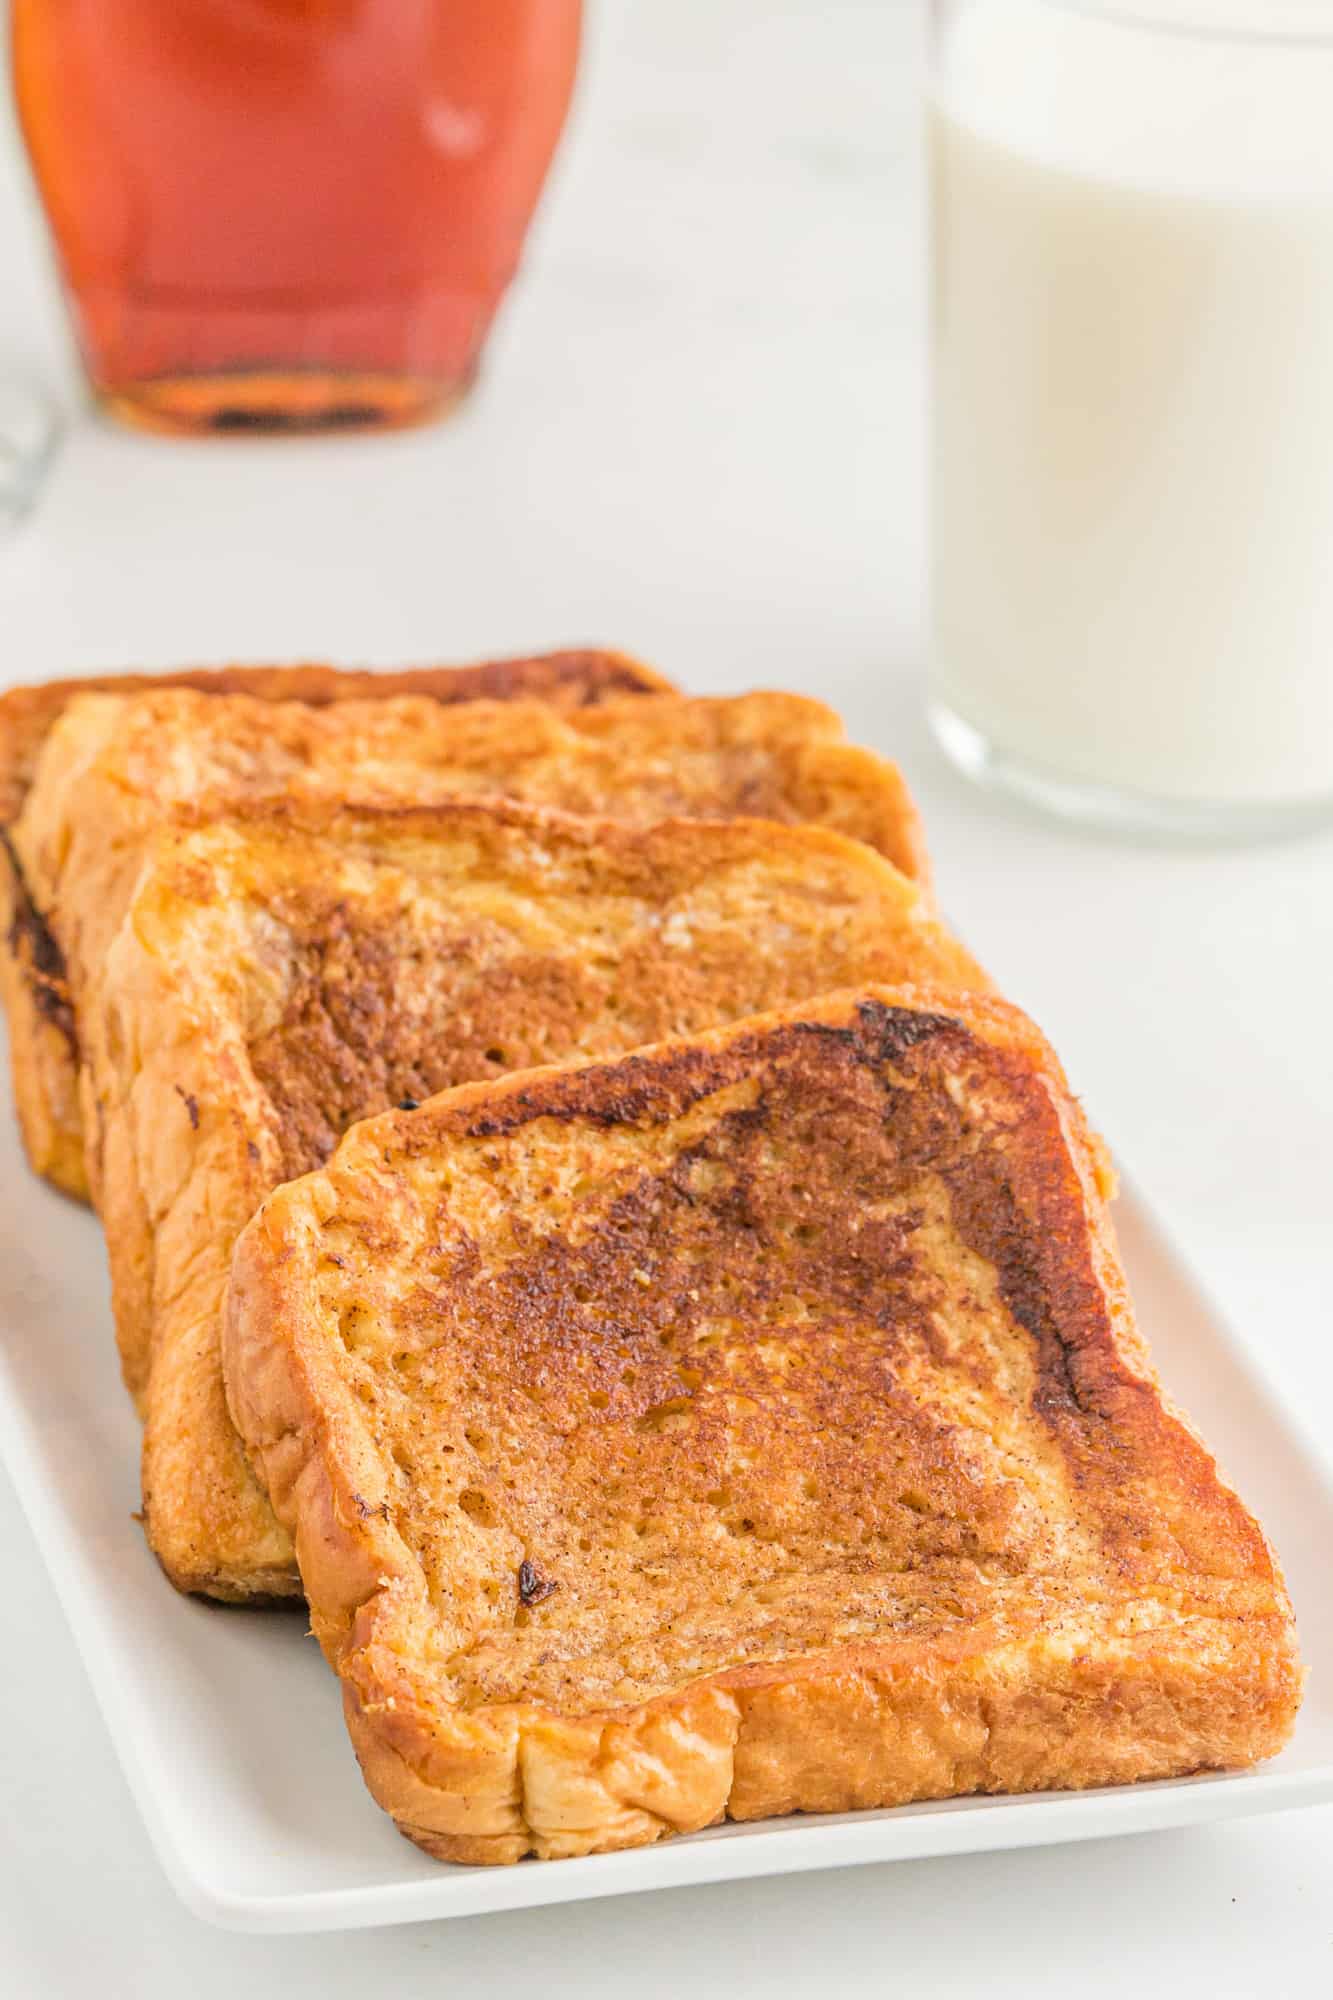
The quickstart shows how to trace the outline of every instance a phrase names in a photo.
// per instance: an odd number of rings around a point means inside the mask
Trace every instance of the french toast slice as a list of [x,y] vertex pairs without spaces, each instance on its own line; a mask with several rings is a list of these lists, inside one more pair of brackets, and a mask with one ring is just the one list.
[[71,1186],[80,1143],[75,1072],[80,991],[94,981],[137,874],[146,836],[166,818],[208,819],[239,802],[277,796],[427,802],[450,796],[494,793],[641,823],[676,814],[725,819],[739,815],[830,824],[867,841],[917,878],[925,872],[924,845],[914,804],[894,766],[845,742],[842,723],[825,705],[792,695],[758,694],[726,700],[616,698],[578,708],[517,699],[446,706],[426,696],[340,700],[336,705],[211,698],[193,689],[167,689],[132,697],[86,694],[69,704],[47,736],[23,810],[11,831],[18,921],[10,985],[21,989],[13,1005],[10,1042],[30,1156]]
[[574,706],[632,693],[673,693],[671,682],[626,655],[593,648],[463,665],[374,672],[315,665],[236,667],[73,678],[14,688],[0,695],[0,1003],[8,1016],[15,1098],[27,1152],[34,1170],[77,1198],[88,1198],[77,1097],[77,1041],[62,952],[43,914],[49,903],[28,882],[10,830],[20,816],[46,740],[70,703],[81,694],[122,695],[184,688],[206,697],[245,695],[254,701],[296,703],[319,709],[344,701],[376,701],[405,695],[447,706],[470,700],[538,699]]
[[964,1794],[1094,1786],[1247,1765],[1280,1749],[1296,1715],[1302,1681],[1291,1610],[1273,1551],[1157,1381],[1125,1293],[1097,1153],[1053,1053],[1013,1007],[916,988],[845,993],[600,1065],[534,1072],[459,1090],[354,1127],[324,1169],[273,1193],[239,1239],[226,1317],[225,1370],[235,1420],[297,1549],[315,1633],[342,1680],[346,1718],[370,1790],[408,1836],[449,1861],[507,1862],[637,1845],[721,1820],[875,1807]]
[[143,1484],[147,1537],[176,1585],[234,1599],[300,1591],[290,1542],[254,1481],[226,1412],[219,1360],[219,1317],[234,1238],[271,1188],[320,1164],[356,1118],[463,1082],[554,1060],[613,1053],[856,979],[923,977],[955,988],[985,986],[985,975],[938,921],[922,891],[865,846],[826,831],[758,822],[668,822],[643,830],[512,805],[463,802],[427,810],[278,809],[159,834],[81,1018],[96,1166],[124,1374],[145,1413]]

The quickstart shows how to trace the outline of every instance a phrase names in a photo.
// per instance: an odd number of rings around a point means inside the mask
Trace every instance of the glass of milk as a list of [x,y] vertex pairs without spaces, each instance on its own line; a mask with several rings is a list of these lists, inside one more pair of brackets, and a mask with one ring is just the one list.
[[1247,836],[1333,821],[1333,0],[936,0],[930,121],[933,218],[932,717],[945,749],[971,773],[1087,820],[1170,833]]

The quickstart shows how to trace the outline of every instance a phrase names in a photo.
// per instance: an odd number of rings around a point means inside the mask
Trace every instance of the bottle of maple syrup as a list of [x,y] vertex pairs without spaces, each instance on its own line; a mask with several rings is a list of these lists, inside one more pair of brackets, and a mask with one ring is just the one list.
[[494,313],[512,275],[567,112],[579,46],[581,0],[12,0],[13,70],[20,119],[95,390],[114,413],[148,427],[194,433],[400,426],[444,414],[469,387]]

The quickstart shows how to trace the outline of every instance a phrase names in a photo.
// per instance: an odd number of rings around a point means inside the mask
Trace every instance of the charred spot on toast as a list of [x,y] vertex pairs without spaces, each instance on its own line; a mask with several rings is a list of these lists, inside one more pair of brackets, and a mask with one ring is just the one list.
[[960,1031],[961,1025],[956,1016],[889,1005],[876,1000],[858,1003],[857,1014],[861,1038],[870,1043],[875,1059],[881,1062],[893,1062],[921,1043],[941,1034]]
[[544,1577],[530,1558],[525,1558],[519,1566],[517,1574],[517,1586],[520,1603],[528,1609],[542,1603],[556,1592],[559,1587],[557,1581]]
[[6,829],[0,826],[0,847],[11,874],[13,907],[7,945],[27,984],[37,1013],[60,1032],[72,1052],[77,1055],[78,1045],[64,955],[46,920],[33,899],[13,841]]

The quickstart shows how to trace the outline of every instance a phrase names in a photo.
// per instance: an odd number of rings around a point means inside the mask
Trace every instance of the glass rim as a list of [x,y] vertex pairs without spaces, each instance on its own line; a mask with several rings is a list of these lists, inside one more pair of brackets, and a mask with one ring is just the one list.
[[1306,19],[1315,10],[1298,0],[1270,0],[1266,7],[1258,0],[1191,0],[1175,15],[1167,11],[1160,0],[1020,0],[1020,4],[1034,5],[1052,12],[1086,16],[1148,35],[1197,42],[1222,42],[1237,45],[1333,48],[1333,6],[1321,3],[1322,22]]

